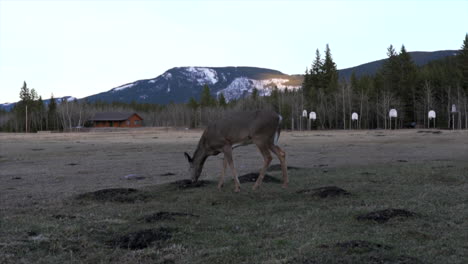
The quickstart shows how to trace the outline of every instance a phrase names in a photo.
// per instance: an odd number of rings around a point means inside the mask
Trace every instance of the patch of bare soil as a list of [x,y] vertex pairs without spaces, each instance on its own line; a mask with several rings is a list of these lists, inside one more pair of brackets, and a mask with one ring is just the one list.
[[422,133],[431,134],[440,134],[443,132],[438,130],[436,131],[422,130],[420,131],[416,132],[418,133]]
[[167,172],[167,173],[160,174],[160,176],[173,176],[177,174],[171,172]]
[[408,256],[403,255],[397,256],[382,256],[378,254],[371,254],[367,256],[355,258],[351,257],[357,255],[347,255],[341,256],[335,254],[326,259],[318,259],[299,257],[294,258],[287,262],[287,264],[299,264],[297,263],[306,264],[336,263],[342,264],[355,263],[382,264],[422,264],[423,262],[416,258]]
[[119,248],[134,250],[146,248],[151,245],[155,242],[164,241],[172,237],[172,229],[162,227],[157,229],[147,229],[129,233],[118,237],[108,241],[108,244],[113,247],[121,247]]
[[372,263],[378,264],[382,263],[403,264],[422,264],[423,262],[418,259],[414,257],[403,255],[398,256],[394,257],[389,257],[376,255],[371,255],[373,256],[369,256],[365,263]]
[[[252,182],[256,182],[259,176],[259,173],[249,173],[238,177],[240,183]],[[278,179],[268,174],[265,174],[263,180],[263,182],[270,183],[279,183],[282,182]]]
[[175,217],[200,217],[197,215],[191,214],[189,213],[173,212],[160,211],[143,217],[138,220],[143,221],[149,223],[166,220],[173,221],[175,220]]
[[384,223],[393,218],[398,217],[402,217],[406,218],[410,217],[417,216],[417,214],[403,209],[386,209],[384,210],[375,211],[360,215],[355,218],[358,218],[356,219],[361,221],[370,220],[374,221],[378,223]]
[[56,214],[55,214],[51,216],[56,219],[61,220],[76,219],[77,217],[73,215]]
[[369,252],[377,250],[385,249],[386,250],[392,249],[392,247],[390,246],[380,244],[363,240],[349,240],[351,241],[340,242],[333,245],[337,248],[345,249],[349,253],[362,253]]
[[297,191],[297,193],[302,194],[309,194],[312,196],[321,198],[334,197],[350,195],[351,194],[347,191],[341,188],[334,186],[325,186],[327,187],[323,187],[312,189],[305,189]]
[[[275,164],[270,166],[269,166],[267,170],[268,171],[281,171],[282,169],[280,164]],[[287,166],[287,170],[299,170],[303,168],[292,166]]]
[[202,180],[194,182],[193,182],[189,179],[185,179],[181,180],[178,180],[171,183],[173,185],[177,186],[179,190],[180,189],[187,189],[203,187],[209,184],[210,182],[211,181]]
[[380,264],[384,263],[413,264],[418,264],[422,263],[420,260],[414,257],[403,255],[393,255],[387,251],[393,249],[393,246],[362,240],[352,240],[348,241],[340,242],[332,245],[323,244],[316,247],[326,250],[332,250],[327,257],[319,259],[300,257],[296,257],[286,263],[303,263],[307,264],[324,263],[363,263]]
[[81,194],[76,197],[77,200],[83,200],[105,202],[112,202],[129,203],[133,203],[139,201],[143,201],[147,200],[148,196],[140,191],[132,188],[112,188],[108,189],[104,189],[92,192],[89,192]]

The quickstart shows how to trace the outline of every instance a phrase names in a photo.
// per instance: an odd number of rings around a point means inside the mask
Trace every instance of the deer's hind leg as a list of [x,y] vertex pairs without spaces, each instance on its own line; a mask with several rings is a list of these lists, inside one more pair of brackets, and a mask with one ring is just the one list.
[[266,170],[270,164],[272,160],[272,157],[270,151],[267,147],[261,145],[257,145],[264,159],[264,163],[262,168],[260,171],[258,178],[253,187],[253,191],[254,190],[258,189],[263,181],[263,180]]
[[223,188],[224,182],[225,172],[228,164],[227,161],[227,160],[224,156],[223,158],[223,165],[221,174],[218,185],[218,189],[221,190],[222,186]]
[[283,179],[283,183],[282,187],[285,188],[289,187],[288,186],[289,181],[287,172],[286,159],[286,154],[280,147],[276,145],[272,145],[270,148],[276,155],[280,161],[281,166],[282,170]]

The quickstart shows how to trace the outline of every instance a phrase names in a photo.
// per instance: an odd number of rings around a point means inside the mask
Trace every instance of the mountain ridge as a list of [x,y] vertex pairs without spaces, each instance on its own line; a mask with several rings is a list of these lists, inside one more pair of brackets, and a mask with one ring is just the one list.
[[[109,90],[79,99],[91,102],[102,101],[108,102],[117,101],[129,103],[133,102],[167,104],[172,102],[177,103],[187,102],[192,97],[199,100],[204,85],[208,85],[213,96],[218,96],[222,93],[228,101],[239,99],[252,93],[253,89],[257,89],[261,96],[269,95],[275,86],[280,90],[289,89],[297,89],[301,86],[304,74],[293,74],[289,75],[277,70],[265,68],[244,66],[211,67],[193,66],[186,66],[184,67],[174,67],[154,78],[137,80],[113,88]],[[381,59],[352,67],[338,70],[340,78],[349,79],[353,71],[357,77],[375,74],[387,59]],[[433,61],[458,54],[458,50],[442,50],[429,52],[420,51],[408,52],[416,65],[421,66]],[[0,109],[11,110],[15,103],[0,104]],[[62,98],[69,98],[68,95]]]
[[[408,52],[412,59],[414,63],[418,66],[422,66],[432,61],[442,59],[449,56],[453,56],[458,54],[458,50],[440,50],[438,51],[416,51]],[[338,70],[341,78],[349,79],[353,71],[354,71],[357,77],[360,77],[364,75],[372,75],[376,74],[378,70],[384,63],[388,59],[384,58],[379,60],[374,61],[358,65],[358,66],[351,67]]]

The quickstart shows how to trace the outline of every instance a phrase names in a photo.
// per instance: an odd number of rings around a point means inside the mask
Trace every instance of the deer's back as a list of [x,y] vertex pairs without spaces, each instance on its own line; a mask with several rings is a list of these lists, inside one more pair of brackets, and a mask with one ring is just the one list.
[[204,135],[208,138],[218,138],[224,141],[228,141],[232,144],[250,141],[255,138],[273,138],[278,129],[280,121],[279,115],[273,111],[264,110],[262,111],[236,112],[229,115],[224,118],[211,123],[205,131]]

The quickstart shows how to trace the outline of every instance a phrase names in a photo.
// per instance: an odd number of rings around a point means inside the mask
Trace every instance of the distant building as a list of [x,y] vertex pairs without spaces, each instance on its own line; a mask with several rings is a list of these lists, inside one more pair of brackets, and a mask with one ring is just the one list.
[[102,112],[100,113],[96,113],[90,120],[93,124],[94,127],[142,127],[143,119],[136,113],[109,112]]

